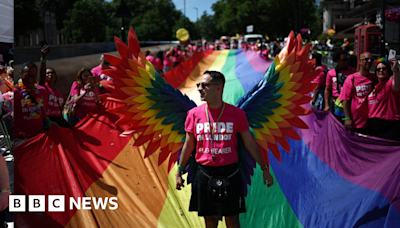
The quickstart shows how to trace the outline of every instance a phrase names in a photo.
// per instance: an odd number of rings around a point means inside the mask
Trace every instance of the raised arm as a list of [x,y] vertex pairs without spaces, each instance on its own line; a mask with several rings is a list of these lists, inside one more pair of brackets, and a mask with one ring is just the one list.
[[393,89],[396,91],[400,91],[400,74],[398,61],[396,57],[394,57],[389,60],[392,66],[393,72]]
[[50,47],[48,45],[44,45],[41,50],[41,60],[40,69],[39,73],[40,73],[39,85],[44,86],[45,86],[46,80],[46,68],[47,70],[46,64],[47,60],[46,59],[47,55],[51,52]]

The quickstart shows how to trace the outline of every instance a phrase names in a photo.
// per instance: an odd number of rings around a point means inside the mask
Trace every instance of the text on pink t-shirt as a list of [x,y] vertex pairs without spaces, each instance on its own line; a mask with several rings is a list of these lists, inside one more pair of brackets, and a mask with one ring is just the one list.
[[238,146],[237,137],[238,132],[249,130],[249,126],[245,112],[241,109],[226,103],[225,108],[219,121],[215,122],[218,118],[222,108],[216,109],[208,109],[210,114],[210,121],[215,130],[213,144],[211,146],[211,138],[210,125],[207,119],[205,110],[206,104],[201,105],[201,106],[191,109],[188,113],[185,124],[185,131],[194,134],[197,143],[196,148],[196,154],[195,158],[198,163],[202,165],[213,166],[222,166],[237,163],[238,159],[237,146]]
[[[21,90],[14,87],[14,100],[15,98],[14,107],[14,138],[29,138],[38,135],[44,131],[43,124],[43,119],[42,110],[45,106],[47,102],[47,98],[48,96],[45,88],[37,84],[37,90],[36,90],[39,95],[41,102],[44,105],[38,109],[35,107],[29,107],[23,95]],[[36,119],[31,115],[33,109],[36,109]],[[32,94],[34,92],[29,92]]]
[[46,114],[49,116],[61,116],[61,113],[60,108],[63,104],[63,97],[59,91],[60,90],[50,88],[50,87],[46,82],[45,87],[46,88],[48,97],[46,105]]
[[353,74],[348,76],[344,83],[342,90],[340,94],[339,99],[344,100],[351,100],[351,113],[353,124],[356,128],[363,128],[368,127],[368,112],[369,114],[368,104],[365,100],[370,92],[372,91],[373,82],[375,79],[375,75],[370,73],[367,77],[359,75],[357,72]]

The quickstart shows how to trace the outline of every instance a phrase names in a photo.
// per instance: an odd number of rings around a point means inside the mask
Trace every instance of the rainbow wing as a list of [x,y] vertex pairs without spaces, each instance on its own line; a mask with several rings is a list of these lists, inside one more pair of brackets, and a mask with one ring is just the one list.
[[[321,71],[313,71],[315,60],[308,60],[310,48],[310,43],[302,48],[302,40],[299,34],[296,39],[292,31],[289,36],[286,44],[279,55],[268,69],[263,79],[242,97],[237,101],[237,106],[244,110],[248,119],[251,131],[260,149],[265,162],[269,165],[269,160],[267,150],[269,149],[275,157],[280,163],[281,157],[278,147],[278,142],[286,152],[290,152],[290,146],[286,139],[288,137],[293,139],[300,140],[300,137],[293,127],[307,129],[309,127],[297,116],[311,114],[312,112],[300,106],[308,102],[313,98],[305,95],[314,90],[316,84],[311,82]],[[255,166],[254,160],[250,158],[242,153],[241,169],[244,170],[247,181],[249,184],[249,177],[253,171],[248,167]],[[242,162],[246,159],[246,165]]]
[[116,122],[116,125],[130,125],[122,135],[140,133],[133,146],[137,147],[149,142],[146,150],[145,157],[159,151],[158,162],[160,166],[169,156],[169,168],[170,170],[178,157],[178,152],[182,147],[185,140],[185,133],[184,124],[188,110],[189,110],[197,105],[178,90],[174,88],[166,82],[162,76],[156,72],[152,64],[146,60],[145,55],[140,50],[140,46],[136,34],[131,27],[128,37],[128,46],[115,36],[115,43],[121,58],[108,54],[104,54],[105,58],[114,66],[119,70],[106,70],[103,72],[113,78],[114,80],[102,83],[105,88],[111,91],[110,99],[122,104],[116,108],[107,111],[124,116]]

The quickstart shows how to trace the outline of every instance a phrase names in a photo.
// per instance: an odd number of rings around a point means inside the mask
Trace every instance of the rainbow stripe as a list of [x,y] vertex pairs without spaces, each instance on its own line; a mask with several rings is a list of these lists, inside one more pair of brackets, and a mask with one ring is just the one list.
[[[119,105],[109,100],[80,122],[74,131],[66,129],[53,129],[36,137],[16,148],[15,174],[16,194],[64,194],[67,198],[71,196],[118,197],[119,208],[115,210],[85,211],[68,210],[64,213],[49,212],[37,214],[33,213],[17,213],[15,219],[16,226],[22,221],[34,227],[204,227],[204,220],[195,213],[187,211],[190,198],[190,185],[179,191],[175,190],[175,180],[176,166],[168,173],[167,161],[159,166],[156,158],[161,155],[157,152],[144,159],[146,146],[132,148],[137,134],[132,138],[119,136],[126,128],[114,125],[120,117],[105,111]],[[256,167],[246,199],[247,213],[240,215],[241,227],[398,227],[400,220],[400,144],[383,140],[364,138],[350,134],[331,116],[318,112],[301,118],[311,128],[306,130],[297,130],[301,137],[299,141],[288,139],[291,150],[289,154],[280,147],[281,164],[270,154],[271,171],[276,181],[274,187],[268,188],[262,184],[262,173],[260,167]],[[238,49],[197,53],[194,57],[165,75],[166,80],[186,94],[199,105],[199,96],[195,85],[204,71],[209,70],[221,71],[227,77],[223,98],[226,103],[234,104],[249,89],[261,79],[270,64],[253,52],[243,52]],[[224,222],[218,227],[225,227]]]

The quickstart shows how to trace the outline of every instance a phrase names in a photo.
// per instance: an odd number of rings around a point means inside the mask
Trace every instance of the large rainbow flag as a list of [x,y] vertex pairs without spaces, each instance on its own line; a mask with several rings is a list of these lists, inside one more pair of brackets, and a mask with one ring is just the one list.
[[[118,105],[109,100],[96,109],[78,124],[74,130],[64,129],[53,129],[34,138],[15,149],[15,170],[16,194],[35,195],[65,195],[69,206],[69,197],[118,197],[118,210],[67,210],[63,213],[57,212],[35,213],[15,213],[15,227],[197,227],[204,227],[204,220],[192,212],[188,212],[191,185],[187,185],[182,191],[175,190],[176,165],[169,174],[166,161],[159,167],[156,159],[160,154],[155,153],[144,159],[146,147],[132,148],[137,136],[127,137],[120,136],[124,129],[114,124],[119,117],[105,111]],[[240,215],[241,227],[400,227],[400,143],[369,137],[361,137],[349,132],[330,115],[320,112],[316,112],[300,118],[309,125],[309,129],[298,130],[301,140],[288,139],[291,150],[289,154],[280,147],[281,164],[270,154],[271,171],[276,182],[270,189],[263,185],[261,168],[256,167],[246,199],[247,213]],[[227,81],[223,97],[225,102],[233,104],[249,89],[261,79],[270,64],[254,52],[237,50],[196,52],[192,58],[165,75],[166,80],[199,104],[199,96],[195,85],[205,70],[220,70],[226,77]],[[226,227],[222,220],[218,227]]]

